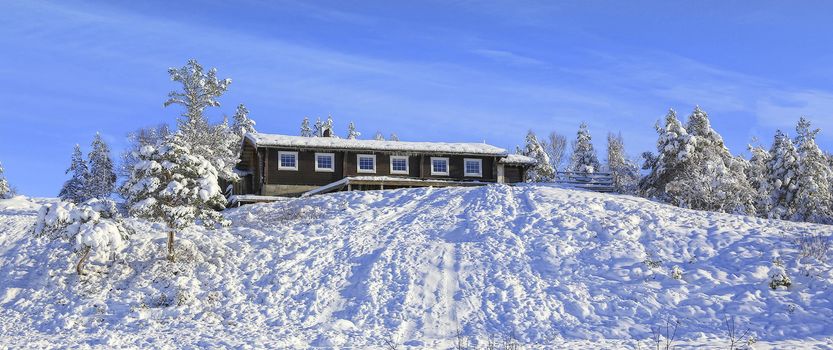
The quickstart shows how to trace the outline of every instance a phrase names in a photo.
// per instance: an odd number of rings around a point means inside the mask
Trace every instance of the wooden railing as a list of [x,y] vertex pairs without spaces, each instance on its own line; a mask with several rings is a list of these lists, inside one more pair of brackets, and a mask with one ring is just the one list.
[[613,192],[614,190],[612,177],[611,173],[596,172],[592,173],[582,172],[556,172],[556,182],[578,188],[600,192]]

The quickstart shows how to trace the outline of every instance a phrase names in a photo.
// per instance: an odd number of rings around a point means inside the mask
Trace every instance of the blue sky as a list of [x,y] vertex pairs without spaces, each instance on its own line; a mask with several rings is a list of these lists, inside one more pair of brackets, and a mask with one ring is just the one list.
[[182,66],[190,57],[218,69],[220,76],[234,79],[221,108],[208,112],[215,120],[232,114],[237,103],[246,103],[261,132],[296,134],[301,118],[332,115],[341,134],[351,120],[367,138],[377,131],[397,133],[402,140],[483,141],[510,149],[522,142],[526,129],[573,135],[580,121],[587,121],[601,151],[607,131],[622,132],[630,155],[655,148],[654,123],[671,107],[684,119],[696,104],[708,112],[733,153],[741,154],[754,136],[767,146],[776,128],[792,131],[795,121],[803,114],[823,130],[818,141],[827,150],[833,149],[833,32],[828,16],[833,7],[830,2],[702,1],[688,3],[661,1],[477,2],[473,1],[191,2],[138,2],[10,1],[0,3],[0,156],[10,182],[26,195],[55,196],[63,183],[73,145],[79,143],[87,150],[94,134],[100,132],[118,154],[124,146],[126,133],[139,127],[175,121],[179,109],[162,107],[167,92],[178,87],[167,76],[167,67]]

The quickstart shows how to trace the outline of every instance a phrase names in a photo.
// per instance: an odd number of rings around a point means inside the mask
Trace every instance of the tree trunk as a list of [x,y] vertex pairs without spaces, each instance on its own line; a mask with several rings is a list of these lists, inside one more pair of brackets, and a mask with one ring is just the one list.
[[83,275],[82,267],[84,262],[88,258],[91,248],[90,246],[86,246],[83,253],[76,266],[76,271],[78,275]]
[[168,233],[168,259],[172,262],[175,260],[174,255],[174,232],[175,231],[171,230]]

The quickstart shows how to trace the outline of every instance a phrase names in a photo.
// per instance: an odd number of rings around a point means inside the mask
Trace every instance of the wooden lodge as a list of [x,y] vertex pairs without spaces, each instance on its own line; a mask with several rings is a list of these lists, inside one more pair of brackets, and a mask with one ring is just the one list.
[[277,196],[286,197],[308,195],[344,190],[388,189],[405,187],[444,186],[468,186],[492,183],[514,183],[523,181],[524,175],[528,168],[535,164],[534,159],[509,153],[504,149],[483,143],[459,143],[388,141],[345,139],[334,137],[306,137],[257,133],[250,133],[244,137],[240,161],[236,169],[242,180],[233,186],[233,194],[247,198],[256,198],[260,196]]

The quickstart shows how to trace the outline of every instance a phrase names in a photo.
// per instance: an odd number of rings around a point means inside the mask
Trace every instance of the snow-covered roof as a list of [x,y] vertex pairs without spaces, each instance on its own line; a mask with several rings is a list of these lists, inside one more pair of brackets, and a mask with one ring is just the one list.
[[325,137],[305,137],[274,134],[250,133],[245,136],[258,146],[319,149],[387,151],[437,153],[450,154],[504,156],[508,153],[505,149],[483,143],[462,143],[428,142],[387,141],[348,139]]
[[537,163],[535,159],[527,156],[516,154],[509,154],[504,158],[500,159],[499,162],[503,164],[529,165],[533,165]]

